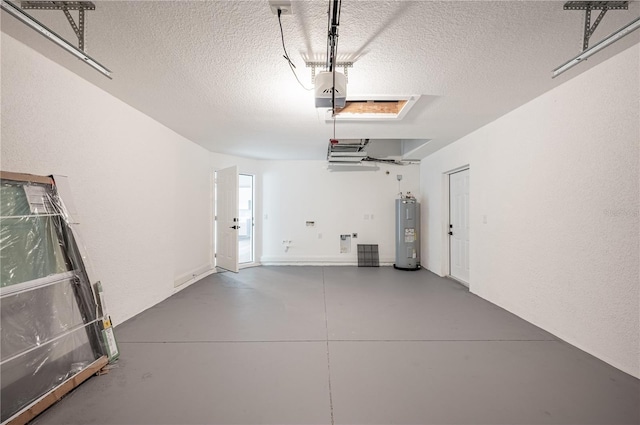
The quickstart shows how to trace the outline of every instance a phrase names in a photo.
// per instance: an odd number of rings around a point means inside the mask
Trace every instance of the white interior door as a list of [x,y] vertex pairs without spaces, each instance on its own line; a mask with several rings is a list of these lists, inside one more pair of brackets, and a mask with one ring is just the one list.
[[450,175],[450,216],[449,220],[450,254],[450,275],[468,285],[469,279],[469,170],[468,169]]
[[239,191],[238,172],[238,166],[231,167],[217,171],[216,190],[217,190],[216,205],[217,213],[216,228],[216,266],[234,272],[238,272],[239,268],[238,263],[238,230],[240,225],[239,220],[239,209],[238,195]]

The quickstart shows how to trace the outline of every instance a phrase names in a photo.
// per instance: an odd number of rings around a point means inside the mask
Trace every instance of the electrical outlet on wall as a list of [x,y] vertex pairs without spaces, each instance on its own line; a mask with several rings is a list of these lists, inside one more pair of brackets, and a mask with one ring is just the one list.
[[283,240],[284,250],[286,252],[288,252],[291,247],[292,243],[292,241],[290,240]]

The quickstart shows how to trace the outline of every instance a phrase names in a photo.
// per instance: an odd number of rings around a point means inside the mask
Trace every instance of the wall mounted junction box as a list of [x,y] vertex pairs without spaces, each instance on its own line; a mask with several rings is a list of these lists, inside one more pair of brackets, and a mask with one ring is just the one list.
[[274,15],[278,15],[278,9],[282,10],[281,11],[281,15],[293,15],[291,1],[281,0],[270,0],[269,3],[271,10]]

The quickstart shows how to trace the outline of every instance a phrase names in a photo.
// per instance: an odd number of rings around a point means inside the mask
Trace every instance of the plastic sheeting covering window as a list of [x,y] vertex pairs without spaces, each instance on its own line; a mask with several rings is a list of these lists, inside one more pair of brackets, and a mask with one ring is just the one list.
[[95,302],[82,260],[66,219],[66,215],[52,185],[6,180],[0,180],[0,312],[1,422],[5,422],[22,409],[82,370],[106,352],[101,340]]

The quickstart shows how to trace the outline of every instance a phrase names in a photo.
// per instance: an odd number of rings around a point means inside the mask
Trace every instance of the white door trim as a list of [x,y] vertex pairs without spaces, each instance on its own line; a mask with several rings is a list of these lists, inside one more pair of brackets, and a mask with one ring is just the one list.
[[248,173],[239,171],[239,176],[248,176],[252,178],[252,217],[250,230],[251,234],[251,245],[252,261],[239,263],[239,269],[251,267],[256,267],[254,266],[259,265],[256,260],[256,223],[257,219],[256,190],[256,184],[257,178],[255,173]]

